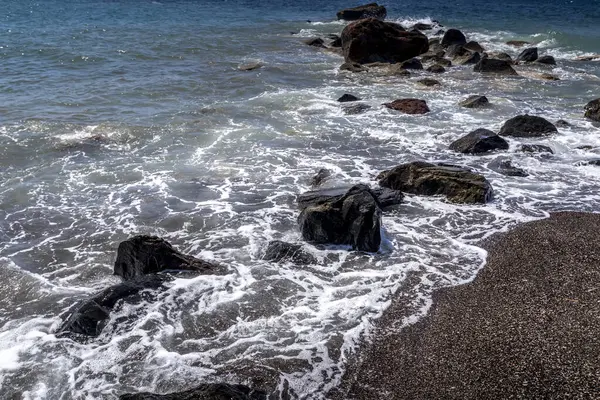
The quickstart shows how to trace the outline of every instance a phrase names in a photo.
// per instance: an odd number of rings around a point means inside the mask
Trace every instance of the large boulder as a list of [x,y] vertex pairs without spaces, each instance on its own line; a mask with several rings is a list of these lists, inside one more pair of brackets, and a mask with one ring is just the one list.
[[157,394],[145,392],[133,394],[124,394],[119,397],[119,400],[267,400],[267,393],[263,391],[252,389],[243,385],[237,385],[222,383],[207,383],[185,391],[167,394]]
[[91,337],[98,336],[106,325],[112,311],[121,303],[134,304],[139,303],[142,299],[148,301],[152,296],[142,296],[142,292],[156,292],[165,288],[163,284],[173,279],[170,275],[163,274],[142,276],[110,287],[75,306],[75,309],[69,316],[58,331],[58,336],[67,336],[77,339],[84,337]]
[[498,134],[506,136],[530,138],[547,136],[558,132],[557,128],[550,122],[542,117],[526,115],[520,115],[506,121]]
[[399,111],[406,114],[424,114],[430,111],[429,107],[427,105],[425,100],[415,99],[399,99],[389,103],[384,103],[384,106],[391,109]]
[[338,20],[342,20],[351,21],[363,19],[368,18],[375,18],[380,20],[384,20],[387,14],[386,8],[383,6],[379,6],[376,2],[352,8],[342,10],[337,13]]
[[590,101],[584,108],[584,112],[585,112],[584,116],[589,119],[600,122],[600,98]]
[[114,274],[120,276],[126,280],[132,279],[143,275],[156,273],[164,271],[191,271],[202,274],[208,274],[223,273],[223,267],[183,254],[178,251],[169,243],[163,239],[155,236],[139,235],[120,243],[117,253],[117,257],[114,266]]
[[472,95],[467,98],[459,103],[460,106],[467,108],[481,108],[486,107],[490,104],[489,101],[486,96],[478,95]]
[[538,59],[538,51],[537,47],[531,47],[533,48],[528,48],[523,50],[516,58],[516,62],[532,62]]
[[429,42],[426,36],[417,32],[407,32],[399,24],[384,22],[374,18],[369,18],[348,24],[341,33],[343,52],[346,62],[362,64],[377,62],[396,63],[403,62],[428,51]]
[[475,65],[474,70],[475,72],[500,74],[507,75],[518,75],[517,73],[508,61],[484,57]]
[[507,150],[509,146],[508,142],[493,132],[487,129],[480,128],[455,141],[449,145],[449,149],[466,154],[475,154],[488,152],[498,150]]
[[415,194],[420,195],[445,195],[449,201],[457,203],[484,203],[491,199],[492,193],[492,186],[483,176],[460,167],[441,164],[437,165],[425,162],[413,162],[398,166],[388,171],[382,172],[378,177],[380,186]]
[[461,31],[457,29],[448,29],[442,39],[441,44],[444,48],[454,45],[465,45],[467,42],[465,35]]
[[269,242],[263,258],[268,261],[281,262],[289,261],[299,265],[308,265],[317,263],[317,259],[309,253],[303,250],[302,245],[293,244],[277,240]]
[[374,252],[378,251],[381,241],[381,208],[376,196],[367,185],[356,185],[349,189],[339,188],[308,192],[299,196],[298,201],[301,212],[298,218],[301,234],[305,240],[316,243],[327,244],[350,245],[354,249],[362,251]]

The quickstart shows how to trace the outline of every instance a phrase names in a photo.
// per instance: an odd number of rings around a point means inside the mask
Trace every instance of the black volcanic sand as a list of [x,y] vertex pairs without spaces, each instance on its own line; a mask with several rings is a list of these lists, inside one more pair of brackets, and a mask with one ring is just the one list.
[[494,238],[483,245],[489,252],[486,265],[471,283],[438,291],[433,296],[433,305],[428,315],[415,324],[401,330],[389,328],[408,315],[407,304],[401,293],[386,312],[372,341],[364,345],[356,361],[349,368],[339,389],[329,395],[335,399],[600,399],[600,214],[566,212],[554,214],[548,219],[523,224],[508,233]]

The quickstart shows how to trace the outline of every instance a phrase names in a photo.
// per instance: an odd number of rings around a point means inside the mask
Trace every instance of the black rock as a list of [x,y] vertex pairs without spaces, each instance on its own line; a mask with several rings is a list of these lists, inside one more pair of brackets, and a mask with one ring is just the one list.
[[446,71],[444,67],[438,64],[435,64],[427,68],[427,71],[433,73],[443,73]]
[[489,105],[489,101],[486,96],[476,95],[472,95],[467,98],[459,103],[460,106],[468,108],[481,108],[486,107]]
[[452,59],[455,64],[462,65],[476,64],[480,62],[481,58],[481,57],[480,53],[474,52],[461,56],[457,56]]
[[275,262],[281,262],[290,261],[299,265],[317,264],[317,260],[313,255],[303,250],[302,246],[281,241],[276,240],[269,243],[262,259]]
[[341,37],[337,37],[330,42],[330,46],[334,48],[341,48],[342,46],[342,42]]
[[413,25],[413,28],[421,31],[425,30],[429,30],[433,29],[433,26],[429,24],[421,23],[417,23]]
[[475,65],[474,70],[475,72],[500,74],[507,75],[518,75],[517,73],[508,61],[496,59],[486,58],[484,57]]
[[371,252],[378,251],[381,240],[381,209],[376,196],[367,185],[356,185],[349,189],[341,188],[307,192],[298,197],[298,201],[301,212],[298,221],[303,238],[308,241],[316,243],[328,244],[351,245],[353,249]]
[[545,55],[538,58],[537,58],[536,62],[539,63],[550,65],[556,65],[556,62],[555,58],[549,55]]
[[117,257],[114,266],[114,274],[120,276],[126,280],[132,279],[143,275],[152,274],[164,271],[191,271],[202,274],[215,274],[224,272],[224,268],[218,265],[201,260],[181,253],[174,249],[172,245],[163,239],[155,236],[139,235],[120,243],[117,253]]
[[323,168],[317,172],[317,173],[311,180],[311,186],[315,187],[321,185],[325,180],[331,176],[331,171],[327,169]]
[[370,105],[362,103],[352,103],[354,104],[344,105],[342,108],[343,112],[347,115],[355,115],[363,113],[372,107]]
[[498,150],[507,150],[509,146],[508,142],[490,130],[481,128],[474,131],[450,144],[449,148],[455,151],[468,154],[475,154],[488,152]]
[[549,147],[544,145],[528,144],[524,144],[519,147],[520,151],[528,153],[547,153],[554,154],[553,150]]
[[342,20],[351,21],[368,18],[375,18],[383,21],[387,14],[386,8],[383,6],[379,6],[376,2],[352,8],[342,10],[337,13],[338,20]]
[[260,390],[255,390],[243,385],[236,385],[221,383],[208,383],[186,391],[168,394],[156,394],[147,392],[132,394],[124,394],[119,397],[120,400],[267,400],[267,393]]
[[537,47],[531,47],[533,48],[528,48],[524,50],[517,56],[516,61],[517,62],[532,62],[538,59],[538,51]]
[[584,116],[589,119],[600,122],[600,98],[590,101],[584,108]]
[[341,102],[351,102],[361,100],[361,99],[351,94],[347,94],[347,93],[343,95],[336,101]]
[[305,41],[306,44],[310,46],[322,48],[326,48],[325,44],[323,39],[319,38],[313,38]]
[[454,29],[448,29],[445,33],[440,44],[444,47],[448,47],[455,44],[463,45],[467,43],[466,37],[460,30]]
[[376,197],[378,201],[381,208],[385,210],[387,208],[397,205],[402,204],[404,199],[404,195],[401,191],[388,188],[384,187],[378,187],[371,190]]
[[527,172],[520,168],[513,166],[511,160],[503,157],[500,157],[495,160],[489,163],[487,167],[503,175],[507,176],[526,177],[530,175]]
[[352,72],[366,72],[368,69],[360,64],[348,62],[346,62],[341,65],[339,69],[342,70],[346,70]]
[[504,136],[521,137],[526,137],[530,138],[547,136],[558,132],[557,128],[550,122],[543,118],[537,116],[523,115],[519,115],[505,122],[500,131],[499,134]]
[[422,70],[423,66],[420,60],[416,58],[412,58],[412,59],[405,61],[401,64],[401,68],[407,70],[411,69],[416,70]]

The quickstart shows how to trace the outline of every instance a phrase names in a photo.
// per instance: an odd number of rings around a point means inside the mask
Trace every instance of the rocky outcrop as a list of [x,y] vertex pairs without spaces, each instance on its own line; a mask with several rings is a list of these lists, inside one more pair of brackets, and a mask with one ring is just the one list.
[[552,123],[541,117],[526,115],[519,115],[505,122],[500,131],[499,134],[505,136],[530,138],[547,136],[558,132],[557,128]]
[[349,189],[340,188],[308,192],[299,196],[298,203],[301,210],[298,220],[302,237],[309,242],[324,244],[350,245],[353,249],[370,252],[378,251],[381,241],[381,208],[375,195],[367,185],[356,185]]
[[484,153],[497,150],[507,150],[509,146],[508,142],[490,130],[480,128],[457,140],[450,144],[449,148],[455,151],[468,154],[475,154]]
[[500,74],[507,75],[518,75],[517,73],[508,61],[496,59],[487,58],[483,58],[475,65],[474,70],[475,72],[488,73]]
[[532,62],[537,60],[538,58],[538,49],[535,47],[531,47],[533,48],[528,48],[523,50],[517,57],[516,60],[517,63],[522,62]]
[[600,122],[600,98],[588,102],[584,108],[584,116],[589,119]]
[[538,63],[549,65],[556,65],[556,61],[554,57],[549,55],[545,55],[536,59],[535,62]]
[[388,171],[382,172],[378,177],[380,186],[415,194],[420,195],[445,195],[449,201],[457,203],[484,203],[491,199],[492,193],[492,186],[483,176],[460,167],[441,164],[437,165],[425,162],[413,162],[398,166]]
[[486,107],[489,105],[489,101],[486,96],[477,95],[474,95],[470,96],[466,99],[460,102],[459,105],[466,108],[481,108]]
[[362,64],[377,62],[396,63],[403,62],[428,51],[428,40],[426,36],[420,33],[410,32],[405,31],[399,24],[383,22],[373,18],[369,18],[351,23],[341,32],[343,52],[346,62]]
[[384,106],[391,109],[407,114],[424,114],[430,111],[430,110],[425,101],[426,100],[414,99],[411,98],[407,99],[399,99],[394,101],[390,103],[385,103]]
[[524,144],[519,147],[520,151],[528,153],[548,153],[552,154],[554,153],[552,149],[548,146],[543,145],[531,144]]
[[361,99],[351,94],[346,94],[348,93],[344,94],[336,101],[341,102],[351,102],[358,101]]
[[448,29],[445,33],[442,39],[441,44],[444,48],[454,45],[465,45],[467,42],[465,35],[461,31],[457,29]]
[[499,157],[488,164],[488,168],[498,173],[506,176],[521,177],[526,177],[530,175],[524,170],[520,168],[514,166],[509,158],[505,157]]
[[252,389],[243,385],[237,385],[222,383],[207,383],[192,389],[180,392],[168,394],[156,394],[147,392],[132,394],[124,394],[119,397],[119,400],[267,400],[267,393],[263,391]]
[[415,29],[422,31],[427,30],[432,30],[433,28],[434,27],[430,24],[422,23],[417,23],[413,25],[412,28]]
[[195,273],[208,274],[223,273],[224,269],[221,266],[198,259],[191,256],[185,255],[174,249],[172,245],[163,239],[155,236],[138,235],[120,243],[117,253],[117,257],[114,266],[114,274],[120,276],[126,280],[132,279],[141,276],[166,271],[191,271]]
[[387,15],[387,11],[385,7],[381,6],[376,3],[368,4],[352,8],[342,10],[337,13],[337,19],[340,20],[353,21],[368,18],[375,18],[383,21]]
[[284,262],[289,261],[299,265],[308,265],[317,263],[317,259],[309,253],[303,250],[302,245],[293,244],[277,240],[269,242],[263,258],[268,261],[279,262]]

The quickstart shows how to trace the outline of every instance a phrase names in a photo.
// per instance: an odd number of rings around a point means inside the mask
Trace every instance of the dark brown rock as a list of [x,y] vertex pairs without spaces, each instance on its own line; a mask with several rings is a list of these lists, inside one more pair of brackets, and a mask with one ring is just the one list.
[[450,144],[449,148],[455,151],[468,154],[475,154],[484,153],[497,150],[507,150],[509,146],[508,142],[490,130],[480,128],[457,140]]
[[424,114],[431,111],[424,100],[416,99],[410,99],[399,99],[394,101],[390,103],[385,103],[384,106],[391,109],[407,114]]
[[525,137],[527,138],[547,136],[558,132],[556,127],[552,123],[541,117],[526,115],[520,115],[506,121],[498,134],[505,136],[520,137]]
[[387,14],[387,9],[383,6],[379,6],[376,2],[352,8],[342,10],[337,13],[337,19],[340,20],[353,21],[368,18],[375,18],[383,21]]

